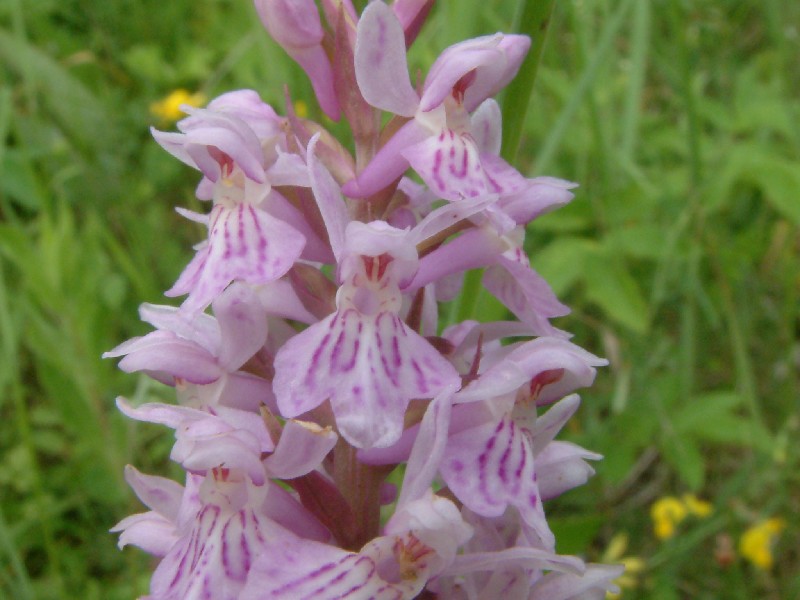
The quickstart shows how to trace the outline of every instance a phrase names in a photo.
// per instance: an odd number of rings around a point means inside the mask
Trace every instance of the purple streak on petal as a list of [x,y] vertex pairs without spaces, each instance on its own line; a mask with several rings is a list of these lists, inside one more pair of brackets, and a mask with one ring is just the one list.
[[443,198],[454,201],[464,198],[473,197],[495,192],[482,166],[477,147],[471,137],[459,134],[450,129],[445,129],[436,136],[429,137],[423,141],[403,149],[402,155],[433,192]]
[[263,492],[245,482],[233,483],[214,483],[206,479],[200,492],[201,504],[190,517],[182,536],[158,566],[152,578],[150,592],[154,598],[173,600],[192,598],[232,600],[238,598],[253,564],[267,549],[267,539],[290,534],[258,512],[256,507]]
[[239,280],[254,284],[265,283],[277,279],[286,273],[301,254],[306,239],[292,227],[247,203],[243,203],[230,208],[218,204],[212,211],[208,246],[200,250],[195,258],[184,271],[172,289],[165,293],[169,296],[189,294],[181,309],[188,311],[200,311],[222,292],[232,280]]
[[385,111],[411,118],[415,113],[419,103],[419,99],[411,84],[409,77],[403,28],[391,9],[381,1],[370,3],[362,14],[358,25],[355,52],[355,68],[358,85],[365,100],[371,105]]
[[[391,445],[402,434],[403,416],[411,398],[431,397],[458,381],[456,371],[430,344],[410,329],[393,313],[378,313],[373,316],[362,315],[353,309],[345,309],[310,327],[287,342],[278,353],[275,360],[276,375],[273,384],[281,413],[287,417],[297,416],[330,399],[339,429],[343,437],[359,448]],[[394,346],[395,352],[390,361],[386,353]]]
[[486,177],[489,183],[489,187],[492,192],[504,195],[517,193],[529,187],[529,180],[524,177],[515,169],[501,158],[492,154],[481,154],[480,159]]
[[[407,597],[396,593],[386,594],[393,586],[380,578],[376,564],[372,558],[316,542],[288,537],[269,543],[268,551],[254,565],[246,586],[241,595],[241,600],[260,600],[268,598],[292,598],[298,600],[314,600],[322,598],[356,600],[360,598],[371,598],[382,599]],[[396,589],[402,589],[402,583]]]
[[507,414],[499,422],[489,421],[478,427],[471,428],[450,436],[440,470],[445,481],[453,493],[470,509],[481,515],[492,517],[502,515],[508,505],[516,506],[524,520],[531,526],[550,549],[554,546],[554,538],[546,523],[537,484],[532,449],[528,438]]
[[362,172],[358,174],[357,178],[346,183],[342,187],[343,193],[352,198],[364,198],[381,190],[403,175],[408,168],[409,164],[402,154],[405,149],[419,143],[428,138],[431,134],[430,130],[416,120],[412,120],[401,127],[378,152]]

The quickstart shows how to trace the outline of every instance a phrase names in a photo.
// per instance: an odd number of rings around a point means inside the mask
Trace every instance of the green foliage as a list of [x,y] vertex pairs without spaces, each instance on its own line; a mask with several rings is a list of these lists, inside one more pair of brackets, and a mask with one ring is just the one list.
[[[789,76],[800,57],[800,5],[780,1],[709,3],[610,0],[556,2],[532,92],[522,88],[505,96],[506,122],[521,139],[517,160],[530,175],[549,174],[581,182],[574,203],[531,224],[530,260],[574,312],[556,324],[575,333],[576,342],[610,359],[566,437],[606,455],[589,485],[550,503],[547,509],[563,552],[584,552],[599,561],[613,533],[629,532],[631,553],[645,558],[647,569],[638,591],[626,591],[624,598],[789,598],[800,594],[796,553],[800,494],[798,434],[800,291],[800,85]],[[280,110],[286,81],[293,98],[312,99],[303,74],[262,31],[251,3],[241,0],[99,2],[10,0],[0,10],[0,287],[0,598],[131,598],[146,592],[150,561],[137,550],[118,551],[107,528],[141,507],[121,480],[125,462],[164,474],[170,436],[119,418],[112,402],[116,394],[170,398],[168,389],[121,373],[100,354],[145,329],[135,315],[140,301],[158,302],[185,264],[199,233],[171,211],[175,204],[197,207],[192,193],[197,177],[153,144],[148,133],[150,105],[180,86],[212,96],[236,87],[253,87]],[[513,2],[439,2],[411,55],[412,69],[425,69],[443,47],[466,37],[510,28],[518,16]],[[775,550],[776,566],[771,573],[758,572],[738,559],[725,568],[714,556],[726,535],[735,541],[745,528],[765,516],[782,516],[790,522]],[[667,543],[653,537],[647,509],[656,498],[690,490],[715,504],[712,518],[687,522]],[[508,316],[473,273],[445,318],[494,320]]]

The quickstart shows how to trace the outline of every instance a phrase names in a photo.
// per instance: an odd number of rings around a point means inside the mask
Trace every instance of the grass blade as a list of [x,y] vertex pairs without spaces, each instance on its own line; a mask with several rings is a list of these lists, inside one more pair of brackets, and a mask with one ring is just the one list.
[[537,1],[521,0],[515,31],[529,35],[532,41],[531,48],[516,77],[507,88],[502,102],[503,124],[503,141],[502,156],[510,162],[514,162],[520,145],[522,126],[525,120],[545,41],[554,5],[554,0],[541,0]]

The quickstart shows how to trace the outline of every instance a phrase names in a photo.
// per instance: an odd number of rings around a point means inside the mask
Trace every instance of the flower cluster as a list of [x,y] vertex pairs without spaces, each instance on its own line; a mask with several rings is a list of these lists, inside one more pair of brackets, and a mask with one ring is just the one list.
[[[321,109],[331,119],[346,118],[353,133],[353,155],[320,124],[294,114],[280,115],[251,89],[225,93],[202,109],[188,107],[176,133],[152,132],[158,144],[202,175],[196,194],[210,205],[206,215],[179,209],[180,214],[207,227],[207,235],[167,296],[186,296],[179,308],[144,304],[140,314],[155,330],[107,352],[126,371],[144,373],[176,389],[177,404],[117,402],[126,416],[175,429],[171,458],[186,470],[185,484],[127,469],[126,480],[149,510],[119,522],[120,545],[133,544],[161,559],[151,579],[150,599],[373,598],[537,599],[602,598],[623,567],[586,564],[576,557],[558,555],[542,503],[586,481],[599,455],[554,437],[580,405],[575,390],[590,385],[604,361],[575,345],[549,321],[567,312],[522,251],[526,227],[537,216],[571,201],[573,184],[550,177],[526,178],[500,157],[500,110],[492,97],[514,77],[530,44],[528,37],[497,33],[445,48],[419,87],[411,86],[406,54],[434,1],[428,0],[372,1],[360,16],[346,0],[289,0],[255,0],[266,30],[308,74]],[[519,320],[487,323],[465,321],[440,330],[437,306],[458,294],[465,271],[483,268],[483,284]],[[386,480],[398,468],[399,488]]]

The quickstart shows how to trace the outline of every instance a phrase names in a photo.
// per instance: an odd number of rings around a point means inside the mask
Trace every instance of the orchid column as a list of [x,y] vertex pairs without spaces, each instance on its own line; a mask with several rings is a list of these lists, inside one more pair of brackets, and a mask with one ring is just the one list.
[[[126,478],[149,511],[126,518],[117,525],[121,546],[132,543],[161,559],[151,579],[150,599],[373,598],[565,599],[602,597],[622,570],[556,554],[543,502],[587,481],[598,455],[553,438],[580,404],[574,390],[590,385],[603,361],[573,344],[549,320],[567,312],[522,251],[526,227],[536,216],[570,202],[572,183],[552,178],[526,178],[499,157],[501,114],[493,97],[514,77],[529,46],[528,37],[496,33],[444,49],[418,91],[411,84],[405,55],[432,6],[433,0],[372,1],[359,17],[349,0],[313,0],[256,0],[256,8],[269,33],[309,75],[321,109],[331,119],[346,118],[355,140],[351,153],[322,124],[277,112],[250,89],[223,94],[204,109],[188,109],[178,133],[152,132],[169,153],[203,173],[196,196],[211,203],[207,215],[179,209],[183,216],[207,225],[208,235],[167,296],[187,296],[180,307],[142,305],[141,316],[156,329],[109,352],[125,371],[141,371],[176,390],[176,403],[133,406],[121,397],[117,404],[128,417],[174,428],[176,441],[171,456],[186,472],[185,484],[127,469]],[[457,296],[465,271],[484,268],[483,283],[519,320],[489,323],[466,321],[440,330],[437,304]],[[403,481],[399,489],[386,479],[395,470]]]

